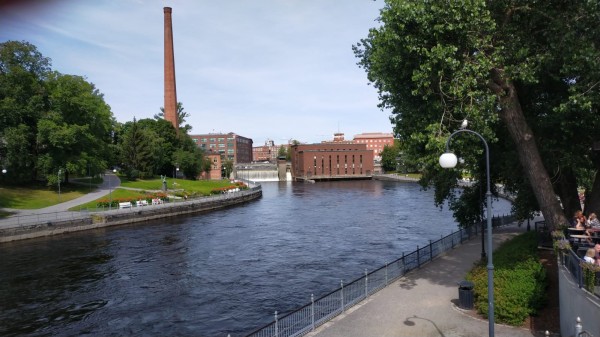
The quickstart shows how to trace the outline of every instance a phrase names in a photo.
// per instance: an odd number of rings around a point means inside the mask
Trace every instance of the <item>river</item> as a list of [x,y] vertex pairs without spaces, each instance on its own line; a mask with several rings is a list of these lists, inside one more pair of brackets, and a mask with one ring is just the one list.
[[[256,201],[219,211],[138,224],[0,244],[0,336],[172,336],[176,335],[203,336],[241,336],[272,321],[274,312],[284,314],[309,302],[311,293],[317,297],[337,288],[342,280],[346,283],[401,256],[457,229],[449,210],[433,206],[433,190],[424,191],[415,183],[372,181],[340,181],[311,184],[285,182],[263,183],[263,197]],[[505,200],[494,200],[494,214],[508,214],[511,206]]]

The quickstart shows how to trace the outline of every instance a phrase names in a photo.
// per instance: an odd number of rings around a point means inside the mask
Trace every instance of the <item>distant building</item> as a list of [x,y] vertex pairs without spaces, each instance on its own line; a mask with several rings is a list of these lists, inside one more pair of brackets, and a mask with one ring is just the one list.
[[381,153],[386,145],[390,147],[394,145],[394,138],[393,134],[389,133],[371,132],[373,133],[362,133],[354,136],[353,142],[357,144],[363,144],[367,145],[367,149],[374,151],[374,161],[381,161]]
[[335,134],[334,132],[334,136],[333,140],[322,141],[322,143],[345,143],[350,144],[355,143],[351,140],[345,140],[345,138],[344,133],[339,132],[336,132]]
[[256,162],[268,161],[273,163],[277,162],[277,157],[279,152],[282,147],[287,147],[286,152],[289,148],[289,144],[285,145],[275,145],[273,140],[267,140],[263,146],[253,147],[253,161]]
[[214,180],[218,180],[222,179],[222,170],[223,166],[222,165],[223,163],[221,159],[221,155],[217,153],[210,153],[206,155],[206,158],[210,161],[211,165],[211,169],[207,177],[203,171],[201,174],[201,178],[204,179]]
[[343,142],[330,142],[328,143],[291,145],[291,171],[293,180],[324,180],[347,179],[371,179],[374,167],[373,151],[367,149],[366,144],[355,144]]
[[220,133],[215,133],[194,135],[190,135],[196,145],[207,152],[213,153],[217,153],[221,155],[222,160],[231,160],[234,164],[239,163],[248,163],[252,161],[252,139],[241,136],[231,132],[226,134]]

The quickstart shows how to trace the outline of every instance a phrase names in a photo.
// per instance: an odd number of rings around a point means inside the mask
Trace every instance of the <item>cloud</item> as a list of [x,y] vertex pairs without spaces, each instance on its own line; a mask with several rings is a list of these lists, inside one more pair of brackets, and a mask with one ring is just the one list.
[[54,68],[60,72],[86,76],[103,93],[117,119],[122,122],[137,118],[151,118],[163,104],[163,5],[172,7],[177,87],[178,99],[191,114],[188,122],[197,134],[212,131],[235,132],[261,143],[266,139],[296,139],[316,143],[339,129],[350,137],[357,133],[369,131],[391,131],[388,114],[377,109],[377,93],[367,82],[366,74],[358,67],[350,46],[368,35],[368,29],[375,26],[380,4],[372,1],[347,2],[334,0],[245,1],[239,0],[216,2],[185,0],[157,2],[136,0],[120,1],[100,0],[92,2],[63,0],[41,10],[29,11],[17,8],[0,15],[0,39],[26,40],[36,45],[44,55],[53,59]]

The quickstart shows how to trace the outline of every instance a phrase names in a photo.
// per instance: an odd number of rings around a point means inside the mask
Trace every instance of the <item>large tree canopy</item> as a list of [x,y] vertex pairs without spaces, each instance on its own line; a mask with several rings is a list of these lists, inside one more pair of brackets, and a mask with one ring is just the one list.
[[480,183],[485,180],[484,149],[479,139],[462,134],[452,140],[451,149],[465,160],[462,168],[477,178],[478,184],[464,191],[458,201],[452,192],[460,175],[458,170],[442,171],[436,162],[450,133],[457,129],[463,119],[469,120],[469,128],[481,133],[490,145],[492,180],[503,184],[518,196],[514,206],[522,220],[539,209],[552,227],[567,222],[558,195],[567,214],[578,208],[577,187],[587,187],[587,211],[600,211],[600,179],[593,179],[598,176],[600,159],[591,145],[600,137],[594,135],[599,128],[598,108],[600,101],[600,53],[598,49],[600,30],[596,23],[600,17],[600,5],[594,1],[524,1],[506,0],[442,1],[388,0],[380,15],[381,26],[370,30],[368,37],[354,47],[355,54],[380,96],[380,107],[391,109],[395,131],[401,140],[403,156],[421,164],[424,173],[422,183],[436,187],[436,203],[450,197],[459,220],[464,223],[480,212],[479,205],[468,200],[484,200],[473,196],[481,193]]
[[36,47],[26,42],[8,41],[0,44],[0,164],[8,170],[7,175],[13,183],[24,183],[42,179],[53,185],[58,178],[58,170],[62,169],[68,179],[69,173],[84,174],[101,172],[106,168],[111,132],[114,122],[110,107],[104,102],[102,94],[93,85],[80,76],[64,75],[50,69],[50,59],[43,57]]

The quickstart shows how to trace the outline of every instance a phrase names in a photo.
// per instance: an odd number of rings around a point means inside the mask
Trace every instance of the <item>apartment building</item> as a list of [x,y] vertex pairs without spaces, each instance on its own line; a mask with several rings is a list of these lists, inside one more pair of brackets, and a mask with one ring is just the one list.
[[241,163],[248,163],[252,161],[252,139],[241,136],[231,132],[227,133],[214,133],[194,135],[189,135],[197,145],[208,153],[216,153],[221,155],[222,160],[231,160],[234,164]]
[[353,142],[357,144],[365,144],[368,150],[372,150],[374,154],[374,160],[379,161],[381,160],[381,153],[386,145],[390,147],[394,145],[394,136],[390,133],[373,132],[369,133],[362,133],[354,136]]

